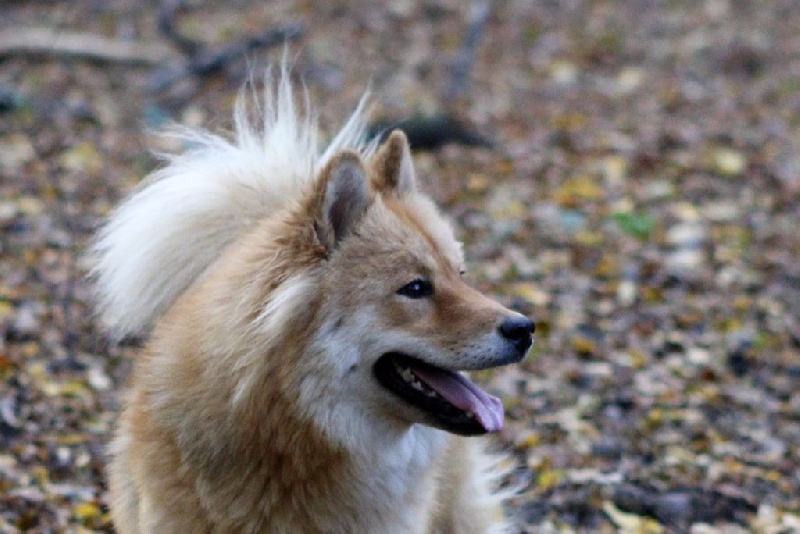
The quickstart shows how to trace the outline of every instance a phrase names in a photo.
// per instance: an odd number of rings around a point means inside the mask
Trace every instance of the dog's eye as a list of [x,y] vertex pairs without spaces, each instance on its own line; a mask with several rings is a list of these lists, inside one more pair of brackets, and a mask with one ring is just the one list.
[[416,279],[397,290],[397,294],[405,296],[414,299],[429,297],[433,295],[433,285],[429,281],[422,279]]

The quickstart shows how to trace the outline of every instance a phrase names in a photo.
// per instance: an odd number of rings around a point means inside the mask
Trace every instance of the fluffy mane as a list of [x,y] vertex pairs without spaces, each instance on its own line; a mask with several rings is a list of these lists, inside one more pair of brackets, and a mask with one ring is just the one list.
[[[103,322],[117,338],[145,329],[239,236],[258,220],[279,210],[300,193],[335,152],[346,148],[355,149],[367,158],[374,150],[374,143],[367,142],[365,131],[365,96],[345,124],[323,151],[320,145],[315,113],[309,107],[307,93],[303,110],[297,109],[290,76],[284,63],[278,75],[267,72],[263,97],[241,95],[236,105],[232,140],[200,129],[177,128],[164,134],[179,140],[186,147],[183,152],[165,157],[165,165],[152,173],[111,215],[89,250],[99,312]],[[249,118],[251,108],[259,115],[257,121]]]

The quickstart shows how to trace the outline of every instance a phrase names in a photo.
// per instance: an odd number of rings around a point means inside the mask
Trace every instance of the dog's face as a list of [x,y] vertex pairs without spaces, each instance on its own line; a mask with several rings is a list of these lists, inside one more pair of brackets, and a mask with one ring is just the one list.
[[464,266],[460,245],[429,199],[416,191],[410,155],[404,135],[394,133],[371,161],[362,163],[355,154],[345,153],[332,159],[319,183],[320,237],[331,250],[322,275],[322,318],[316,345],[333,367],[342,400],[383,416],[414,423],[422,423],[466,436],[499,430],[504,422],[501,401],[483,392],[458,371],[484,369],[521,361],[532,344],[533,323],[528,319],[497,304],[466,285],[462,278]]

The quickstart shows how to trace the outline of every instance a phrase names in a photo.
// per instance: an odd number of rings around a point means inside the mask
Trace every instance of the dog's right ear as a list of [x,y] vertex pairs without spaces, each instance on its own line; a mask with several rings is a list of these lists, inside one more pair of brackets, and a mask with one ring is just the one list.
[[410,148],[407,137],[401,130],[395,129],[388,137],[384,144],[380,146],[372,162],[373,169],[372,184],[375,189],[382,193],[395,192],[406,193],[414,190],[416,180]]
[[338,245],[343,238],[350,233],[365,212],[371,201],[371,194],[368,184],[366,171],[359,155],[352,151],[346,150],[335,155],[322,170],[317,182],[315,200],[315,218],[317,234],[320,242],[330,249]]

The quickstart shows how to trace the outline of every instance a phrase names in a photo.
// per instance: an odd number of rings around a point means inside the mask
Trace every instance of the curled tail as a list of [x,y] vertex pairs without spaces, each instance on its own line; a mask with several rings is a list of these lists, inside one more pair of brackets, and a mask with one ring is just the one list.
[[[101,319],[115,337],[120,338],[147,328],[233,241],[258,220],[279,210],[298,194],[332,155],[340,149],[351,148],[366,154],[375,148],[366,141],[364,122],[364,98],[347,122],[323,152],[320,148],[315,117],[307,104],[301,113],[296,109],[292,85],[285,63],[276,81],[268,72],[263,100],[240,98],[235,111],[235,132],[232,140],[200,130],[178,129],[166,134],[178,138],[188,148],[180,154],[168,156],[165,165],[151,174],[111,215],[96,237],[89,251]],[[255,108],[262,116],[254,123],[248,119],[249,107]]]

